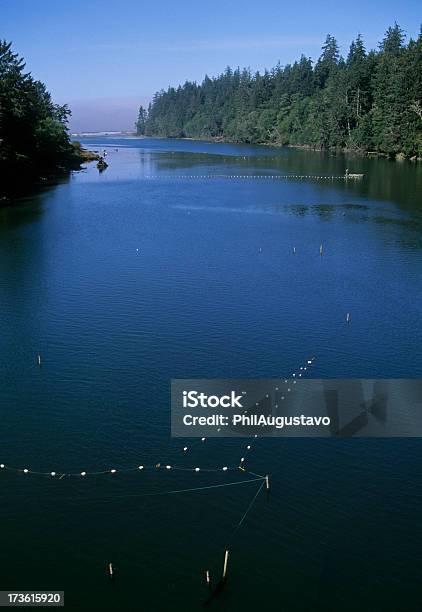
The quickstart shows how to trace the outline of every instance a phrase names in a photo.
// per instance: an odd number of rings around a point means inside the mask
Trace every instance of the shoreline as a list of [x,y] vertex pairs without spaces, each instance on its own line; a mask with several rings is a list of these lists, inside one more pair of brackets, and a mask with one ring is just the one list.
[[263,142],[252,143],[248,142],[239,142],[223,137],[218,136],[214,137],[179,137],[151,135],[140,135],[134,134],[138,139],[149,138],[176,140],[181,140],[238,145],[259,146],[271,147],[279,149],[284,148],[313,151],[319,153],[341,154],[356,155],[357,157],[378,158],[401,162],[406,161],[414,163],[422,161],[422,156],[416,156],[408,157],[402,152],[390,155],[386,153],[375,151],[368,151],[361,149],[351,149],[346,147],[342,148],[321,148],[306,144],[286,144]]
[[[321,153],[342,154],[355,155],[359,157],[376,158],[386,159],[392,161],[409,161],[413,163],[422,161],[422,156],[414,156],[408,157],[402,152],[395,153],[390,155],[386,153],[377,151],[368,151],[363,149],[341,148],[321,148],[308,144],[285,144],[266,142],[258,142],[254,143],[248,142],[240,142],[221,136],[209,137],[165,136],[149,134],[149,135],[126,132],[115,133],[109,132],[100,132],[98,133],[90,133],[89,136],[96,137],[130,138],[145,139],[151,138],[161,140],[180,140],[227,144],[270,147],[279,149],[286,148],[311,151]],[[78,134],[79,137],[87,138],[88,134]]]
[[[74,156],[66,166],[58,166],[54,169],[50,169],[44,174],[33,175],[29,174],[23,177],[21,175],[13,177],[14,185],[8,185],[4,191],[0,192],[0,208],[6,207],[12,205],[21,198],[29,194],[34,188],[42,186],[68,175],[73,171],[78,171],[82,170],[82,164],[99,160],[100,155],[83,147],[78,141],[73,142]],[[19,187],[15,186],[19,183]]]

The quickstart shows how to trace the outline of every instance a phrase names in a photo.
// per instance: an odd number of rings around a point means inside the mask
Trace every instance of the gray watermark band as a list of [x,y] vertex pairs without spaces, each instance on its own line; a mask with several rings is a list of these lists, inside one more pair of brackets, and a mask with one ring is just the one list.
[[172,379],[171,384],[171,434],[175,437],[250,437],[256,435],[265,436],[303,437],[422,437],[422,379],[303,379],[299,375],[296,379]]

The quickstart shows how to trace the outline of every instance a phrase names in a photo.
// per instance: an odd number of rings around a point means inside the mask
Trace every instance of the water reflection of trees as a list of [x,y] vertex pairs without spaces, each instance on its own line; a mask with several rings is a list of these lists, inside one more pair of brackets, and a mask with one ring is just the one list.
[[422,202],[418,194],[422,193],[422,168],[420,164],[409,162],[393,162],[383,158],[375,159],[351,155],[326,153],[306,150],[278,149],[268,148],[268,154],[262,155],[259,148],[256,155],[230,155],[206,153],[178,152],[154,152],[148,154],[156,173],[165,172],[182,173],[189,169],[192,174],[284,174],[325,176],[329,175],[338,176],[344,175],[347,167],[352,173],[364,173],[364,179],[360,181],[335,182],[336,189],[348,191],[352,196],[363,197],[368,199],[389,201],[399,206],[401,210],[414,214],[422,214]]

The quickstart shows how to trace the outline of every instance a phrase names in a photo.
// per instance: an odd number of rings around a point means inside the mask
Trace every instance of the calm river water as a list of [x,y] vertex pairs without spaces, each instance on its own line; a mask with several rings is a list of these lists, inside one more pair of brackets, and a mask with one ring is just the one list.
[[[422,377],[422,168],[416,165],[290,150],[185,141],[91,138],[83,143],[91,149],[107,149],[109,166],[101,175],[93,164],[58,184],[46,186],[17,205],[0,210],[0,394],[1,428],[0,461],[9,466],[59,474],[87,470],[88,477],[50,477],[0,470],[1,589],[64,590],[69,610],[144,610],[148,612],[200,610],[208,594],[204,581],[205,568],[219,576],[225,547],[256,489],[256,483],[162,496],[144,494],[231,482],[243,476],[236,473],[149,470],[90,477],[89,472],[160,463],[213,468],[237,464],[246,444],[238,440],[181,441],[170,438],[169,382],[172,377],[285,377],[314,355],[313,377]],[[418,439],[334,439],[257,439],[248,458],[250,470],[272,474],[271,498],[261,494],[231,543],[230,579],[224,592],[209,608],[217,610],[354,611],[418,611],[422,605],[422,442]],[[364,180],[223,178],[242,175],[342,175],[346,170],[365,173]],[[109,584],[104,570],[111,560],[118,570],[118,580]],[[346,311],[351,313],[351,326],[344,325]]]

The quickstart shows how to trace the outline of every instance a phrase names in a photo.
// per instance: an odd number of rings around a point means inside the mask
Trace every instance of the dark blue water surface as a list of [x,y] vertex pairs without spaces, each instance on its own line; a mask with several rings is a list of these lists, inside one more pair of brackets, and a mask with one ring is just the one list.
[[[83,142],[88,148],[108,151],[109,168],[100,175],[94,164],[56,185],[47,185],[17,205],[0,210],[0,372],[1,430],[0,463],[56,474],[168,463],[184,467],[218,468],[239,463],[247,441],[225,439],[190,442],[170,439],[169,383],[172,377],[285,377],[314,355],[313,377],[422,377],[422,216],[422,168],[417,165],[299,151],[187,141],[91,138]],[[224,592],[210,607],[216,610],[357,611],[417,611],[422,607],[422,442],[417,439],[340,440],[258,439],[248,456],[248,469],[273,476],[270,500],[262,492],[233,539],[232,534],[257,489],[257,483],[163,496],[144,496],[148,493],[212,485],[247,479],[239,473],[148,470],[100,476],[54,478],[0,470],[1,589],[65,589],[68,610],[110,610],[181,611],[200,610],[207,596],[203,571],[219,577],[225,547],[230,544],[230,579]],[[365,175],[362,181],[253,178],[279,175],[341,176],[347,168]],[[104,569],[111,560],[119,570],[117,582],[109,584]],[[351,312],[352,324],[345,325],[345,313]],[[42,368],[37,367],[36,354],[42,354]]]

